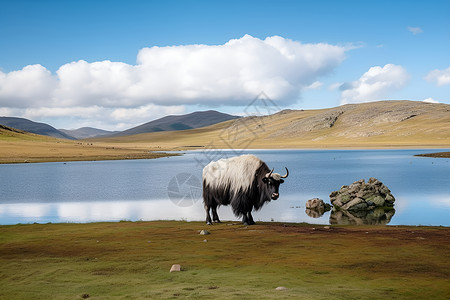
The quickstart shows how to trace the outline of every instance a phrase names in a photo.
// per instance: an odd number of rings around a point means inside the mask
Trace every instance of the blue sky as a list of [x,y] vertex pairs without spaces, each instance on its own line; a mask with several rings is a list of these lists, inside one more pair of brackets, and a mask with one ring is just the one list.
[[33,120],[46,122],[58,128],[74,128],[90,126],[108,129],[125,129],[165,115],[210,109],[239,114],[260,92],[264,92],[282,108],[309,109],[332,107],[347,103],[402,99],[450,103],[450,1],[134,1],[63,1],[14,1],[0,0],[0,115],[27,117]]

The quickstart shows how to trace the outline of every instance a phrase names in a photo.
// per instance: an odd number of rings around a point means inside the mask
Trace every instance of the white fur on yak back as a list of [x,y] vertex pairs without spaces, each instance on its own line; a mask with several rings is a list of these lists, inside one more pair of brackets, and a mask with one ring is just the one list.
[[232,193],[235,194],[240,190],[245,193],[250,187],[254,179],[255,174],[257,170],[263,163],[260,159],[253,155],[241,155],[243,156],[234,157],[227,159],[221,159],[217,161],[210,162],[203,170],[203,179],[204,183],[212,188],[217,188],[230,187]]

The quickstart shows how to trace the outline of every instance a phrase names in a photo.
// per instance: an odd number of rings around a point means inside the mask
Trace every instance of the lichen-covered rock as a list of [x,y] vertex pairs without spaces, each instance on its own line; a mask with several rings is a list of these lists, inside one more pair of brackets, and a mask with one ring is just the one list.
[[308,200],[305,205],[306,209],[305,211],[307,215],[313,218],[317,218],[321,216],[327,211],[331,210],[331,205],[327,203],[326,203],[321,199],[317,198],[313,198],[313,199]]
[[372,201],[376,207],[381,207],[385,206],[385,198],[381,197],[383,196],[377,195],[379,196],[375,196]]
[[346,185],[342,186],[340,190],[331,192],[330,195],[331,204],[335,207],[335,210],[344,210],[355,211],[371,209],[378,207],[393,207],[395,200],[394,196],[391,193],[390,189],[377,179],[372,177],[368,181],[367,183],[362,179],[355,182],[346,187]]
[[324,201],[322,199],[316,198],[314,198],[307,201],[305,207],[309,209],[316,209],[323,208],[324,206]]

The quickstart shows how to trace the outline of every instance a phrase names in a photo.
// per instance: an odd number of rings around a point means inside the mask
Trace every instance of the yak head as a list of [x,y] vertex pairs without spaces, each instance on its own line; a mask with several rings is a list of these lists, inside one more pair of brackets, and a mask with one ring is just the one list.
[[289,174],[289,172],[287,168],[285,166],[286,172],[287,173],[283,176],[277,173],[273,173],[274,168],[262,178],[263,183],[266,185],[266,188],[271,196],[272,201],[273,200],[277,200],[279,196],[279,186],[284,182],[283,178],[287,178]]

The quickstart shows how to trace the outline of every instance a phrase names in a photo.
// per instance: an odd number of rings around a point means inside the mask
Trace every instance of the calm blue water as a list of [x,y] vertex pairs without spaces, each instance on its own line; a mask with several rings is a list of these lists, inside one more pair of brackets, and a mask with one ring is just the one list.
[[[205,216],[201,198],[201,169],[211,159],[234,156],[234,151],[219,150],[215,152],[191,151],[182,156],[149,160],[107,161],[0,165],[0,224],[63,222],[81,222],[135,220],[204,220]],[[434,152],[431,150],[249,150],[241,152],[256,154],[271,167],[275,167],[275,172],[284,173],[284,165],[290,169],[290,176],[280,188],[280,199],[273,201],[254,214],[254,220],[329,224],[330,211],[318,218],[311,218],[305,212],[305,201],[317,196],[329,203],[329,192],[360,179],[377,178],[390,188],[396,199],[395,213],[389,221],[389,225],[437,225],[450,226],[450,159],[413,157],[414,154]],[[221,207],[218,212],[222,220],[236,220],[229,207]]]

